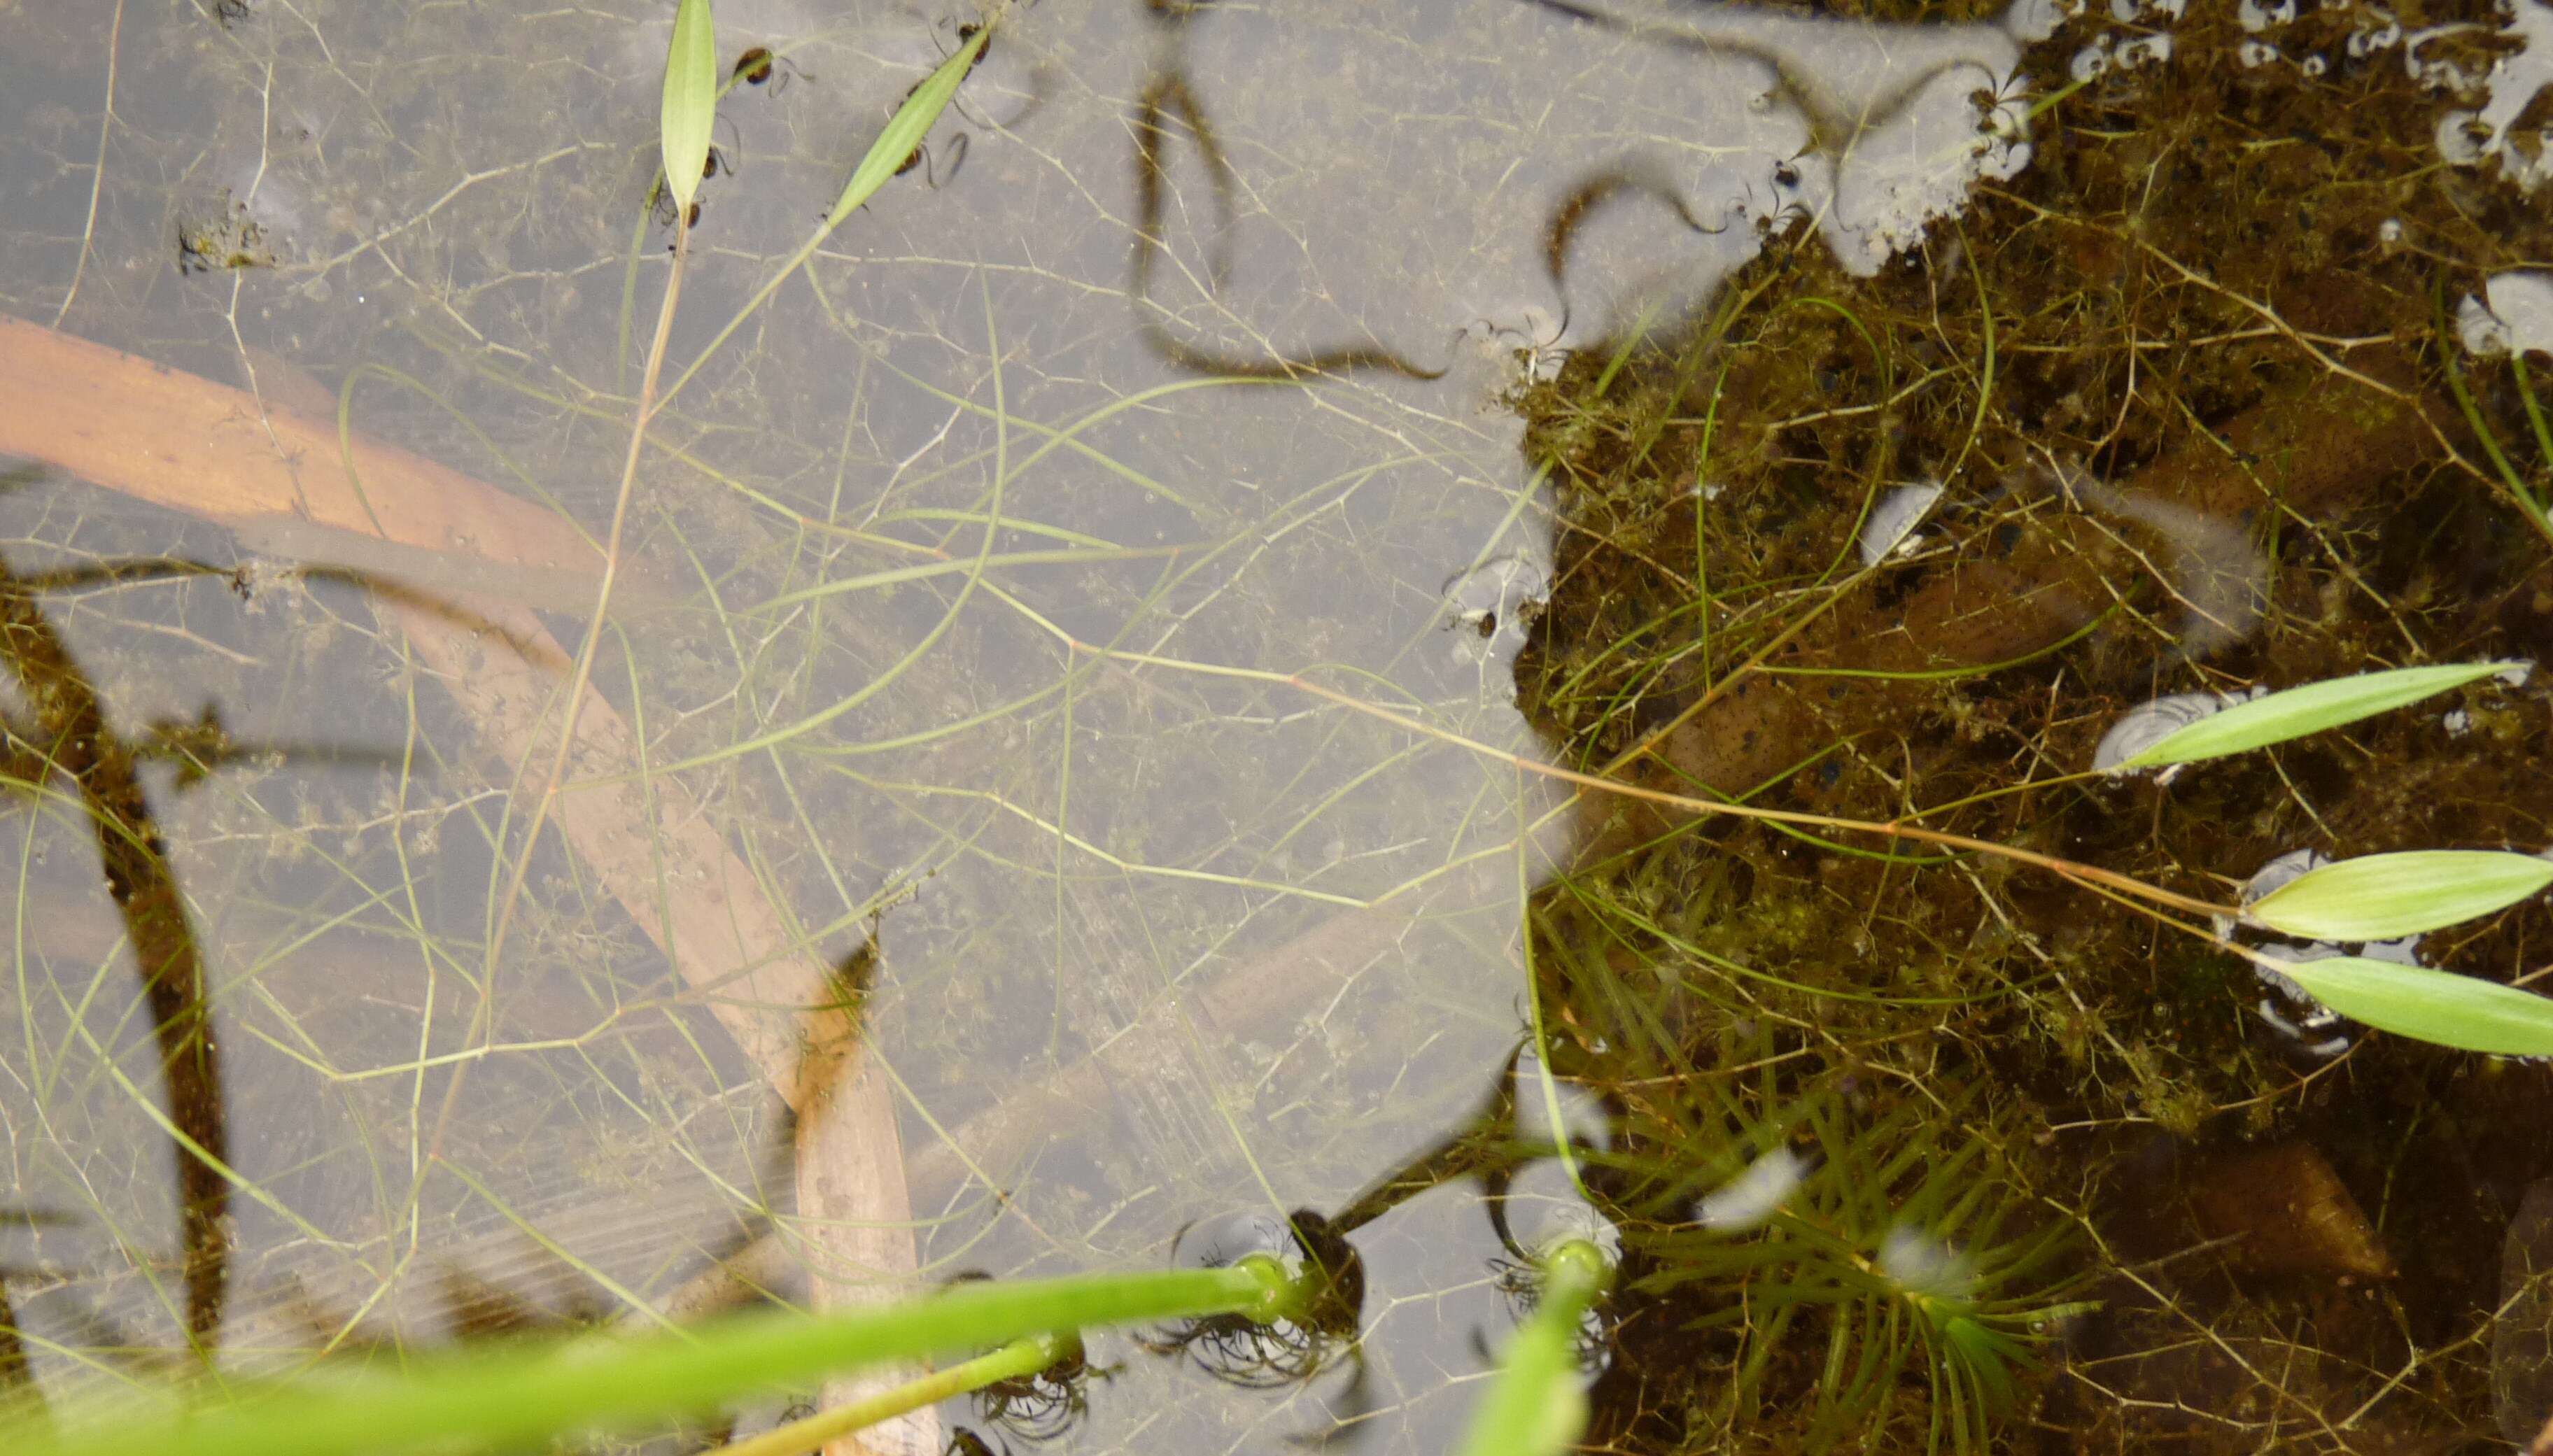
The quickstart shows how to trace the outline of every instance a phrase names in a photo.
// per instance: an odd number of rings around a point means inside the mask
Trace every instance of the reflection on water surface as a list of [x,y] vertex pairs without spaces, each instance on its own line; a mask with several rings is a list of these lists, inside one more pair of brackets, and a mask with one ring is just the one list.
[[[2324,1054],[2263,1022],[2243,963],[2040,870],[1836,829],[1695,818],[1696,800],[1927,826],[2226,899],[2274,853],[2546,844],[2541,687],[2497,682],[2277,754],[2156,780],[2075,780],[2125,708],[2418,661],[2536,656],[2553,615],[2526,280],[2546,257],[2531,115],[2539,7],[1962,6],[1937,17],[1667,1],[1013,6],[924,156],[756,306],[897,101],[983,17],[970,7],[722,0],[719,145],[567,784],[528,846],[669,258],[646,206],[670,7],[145,6],[0,7],[9,249],[5,513],[19,870],[0,1090],[10,1167],[0,1375],[60,1404],[212,1357],[271,1368],[318,1351],[684,1313],[750,1294],[840,1304],[956,1276],[1151,1266],[1218,1219],[1294,1229],[1358,1279],[1346,1315],[1271,1356],[1246,1340],[1094,1338],[1079,1382],[901,1422],[875,1447],[1441,1450],[1523,1303],[1531,1231],[1560,1216],[1619,1229],[1624,1277],[1586,1336],[1598,1443],[1634,1451],[1998,1443],[2414,1451],[2542,1423],[2531,1246],[2544,1071],[2367,1034]],[[2537,968],[2545,907],[2532,902],[2419,953],[2499,980]]]

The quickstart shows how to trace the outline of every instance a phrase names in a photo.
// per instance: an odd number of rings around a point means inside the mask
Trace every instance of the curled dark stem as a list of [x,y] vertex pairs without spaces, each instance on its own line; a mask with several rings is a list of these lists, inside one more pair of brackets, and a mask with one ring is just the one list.
[[1291,379],[1374,368],[1420,381],[1442,378],[1444,370],[1428,370],[1378,344],[1341,346],[1303,356],[1251,359],[1218,354],[1173,337],[1162,325],[1152,303],[1153,278],[1163,253],[1166,179],[1166,152],[1174,120],[1193,142],[1213,183],[1220,219],[1212,276],[1219,290],[1229,273],[1228,231],[1236,209],[1237,176],[1185,78],[1173,70],[1156,75],[1140,97],[1134,121],[1137,202],[1132,289],[1146,342],[1167,361],[1201,373],[1265,379]]
[[1697,217],[1680,189],[1665,177],[1636,167],[1620,167],[1595,174],[1575,186],[1554,211],[1545,235],[1545,267],[1556,291],[1564,289],[1568,251],[1578,229],[1609,202],[1625,194],[1653,196],[1668,203],[1687,227],[1701,234],[1715,235],[1725,231],[1725,226],[1708,227]]
[[1848,100],[1823,88],[1795,57],[1775,48],[1739,36],[1703,34],[1668,21],[1622,17],[1579,0],[1521,0],[1526,5],[1568,18],[1574,22],[1627,35],[1657,45],[1714,56],[1734,55],[1757,60],[1774,71],[1774,92],[1796,106],[1811,127],[1808,151],[1839,157],[1862,135],[1888,123],[1907,108],[1937,76],[1958,69],[1976,69],[1986,76],[1989,90],[2003,78],[1974,59],[1954,58],[1861,97],[1858,114],[1847,114]]

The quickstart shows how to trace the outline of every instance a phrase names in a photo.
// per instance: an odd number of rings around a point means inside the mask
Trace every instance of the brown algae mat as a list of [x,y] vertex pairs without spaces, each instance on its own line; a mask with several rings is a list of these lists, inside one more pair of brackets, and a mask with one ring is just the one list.
[[[2539,398],[2522,370],[2458,345],[2460,301],[2553,246],[2542,205],[2495,169],[2441,167],[2430,140],[2446,103],[2361,7],[2309,8],[2278,40],[2325,65],[2257,64],[2232,7],[2195,8],[2171,30],[2172,63],[2095,74],[2037,116],[2032,164],[1871,279],[1845,277],[1808,227],[1787,229],[1700,320],[1582,355],[1519,400],[1562,497],[1558,575],[1518,673],[1520,696],[1562,761],[1591,768],[1667,729],[1627,772],[1651,787],[1858,819],[1904,821],[2091,863],[2220,902],[2282,852],[2544,846],[2553,837],[2541,684],[2500,682],[2161,783],[2078,777],[2118,715],[2159,694],[2276,687],[2411,662],[2543,657],[2553,638],[2553,547],[2512,492],[2545,487]],[[2523,1445],[2553,1405],[2519,1206],[2553,1170],[2548,1070],[2294,1019],[2240,960],[2041,871],[1845,834],[1669,817],[1620,800],[1588,808],[1582,860],[1535,899],[1533,934],[1558,1065],[1609,1090],[1628,1135],[1589,1176],[1633,1215],[1619,1360],[1601,1387],[1594,1439],[1627,1449],[1923,1449],[1966,1423],[1940,1349],[1840,1255],[1751,1265],[1696,1240],[1694,1194],[1730,1174],[1727,1139],[1885,1184],[1896,1200],[1810,1199],[1805,1221],[1867,1249],[1918,1206],[1961,1249],[1957,1296],[2006,1313],[2017,1343],[1974,1388],[2004,1407],[1989,1439],[2016,1449],[2440,1451]],[[2500,979],[2541,970],[2552,921],[2541,901],[2427,939],[2424,959]],[[2480,75],[2506,47],[2484,12],[2399,16],[2401,27],[2477,21],[2417,52]],[[1908,539],[1866,573],[1857,541],[1905,487],[1943,489]],[[2059,77],[2110,17],[2064,24],[2026,68]]]

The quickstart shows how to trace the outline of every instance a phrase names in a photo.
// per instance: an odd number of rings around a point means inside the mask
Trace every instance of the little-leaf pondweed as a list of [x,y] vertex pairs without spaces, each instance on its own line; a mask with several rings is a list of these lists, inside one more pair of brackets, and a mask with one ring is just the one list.
[[2364,856],[2314,867],[2245,907],[2246,919],[2273,931],[2328,943],[2365,943],[2417,934],[2494,913],[2553,884],[2553,861],[2514,852],[2482,850],[2424,850]]
[[2383,1031],[2472,1052],[2508,1056],[2553,1056],[2553,1000],[2501,983],[2449,972],[2359,957],[2339,956],[2318,959],[2275,961],[2271,967],[2335,1012]]
[[990,29],[978,28],[958,51],[914,88],[857,167],[828,217],[826,228],[836,227],[898,171],[930,132],[990,39]]
[[687,210],[704,175],[710,152],[719,82],[711,0],[680,0],[667,56],[660,112],[660,145],[666,184],[678,210]]
[[2366,718],[2480,679],[2523,666],[2513,662],[2484,662],[2386,670],[2308,684],[2238,704],[2186,725],[2123,761],[2121,769],[2134,769],[2219,757],[2286,741]]

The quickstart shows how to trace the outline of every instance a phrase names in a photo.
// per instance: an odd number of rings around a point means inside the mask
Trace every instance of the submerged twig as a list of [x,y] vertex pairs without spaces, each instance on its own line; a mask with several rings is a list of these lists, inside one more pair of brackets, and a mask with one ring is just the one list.
[[198,944],[139,777],[137,751],[109,728],[96,690],[29,590],[0,562],[0,647],[33,709],[47,741],[34,746],[80,789],[110,894],[118,907],[152,1014],[166,1082],[183,1240],[187,1330],[199,1348],[209,1347],[221,1324],[228,1266],[226,1128],[218,1058]]

